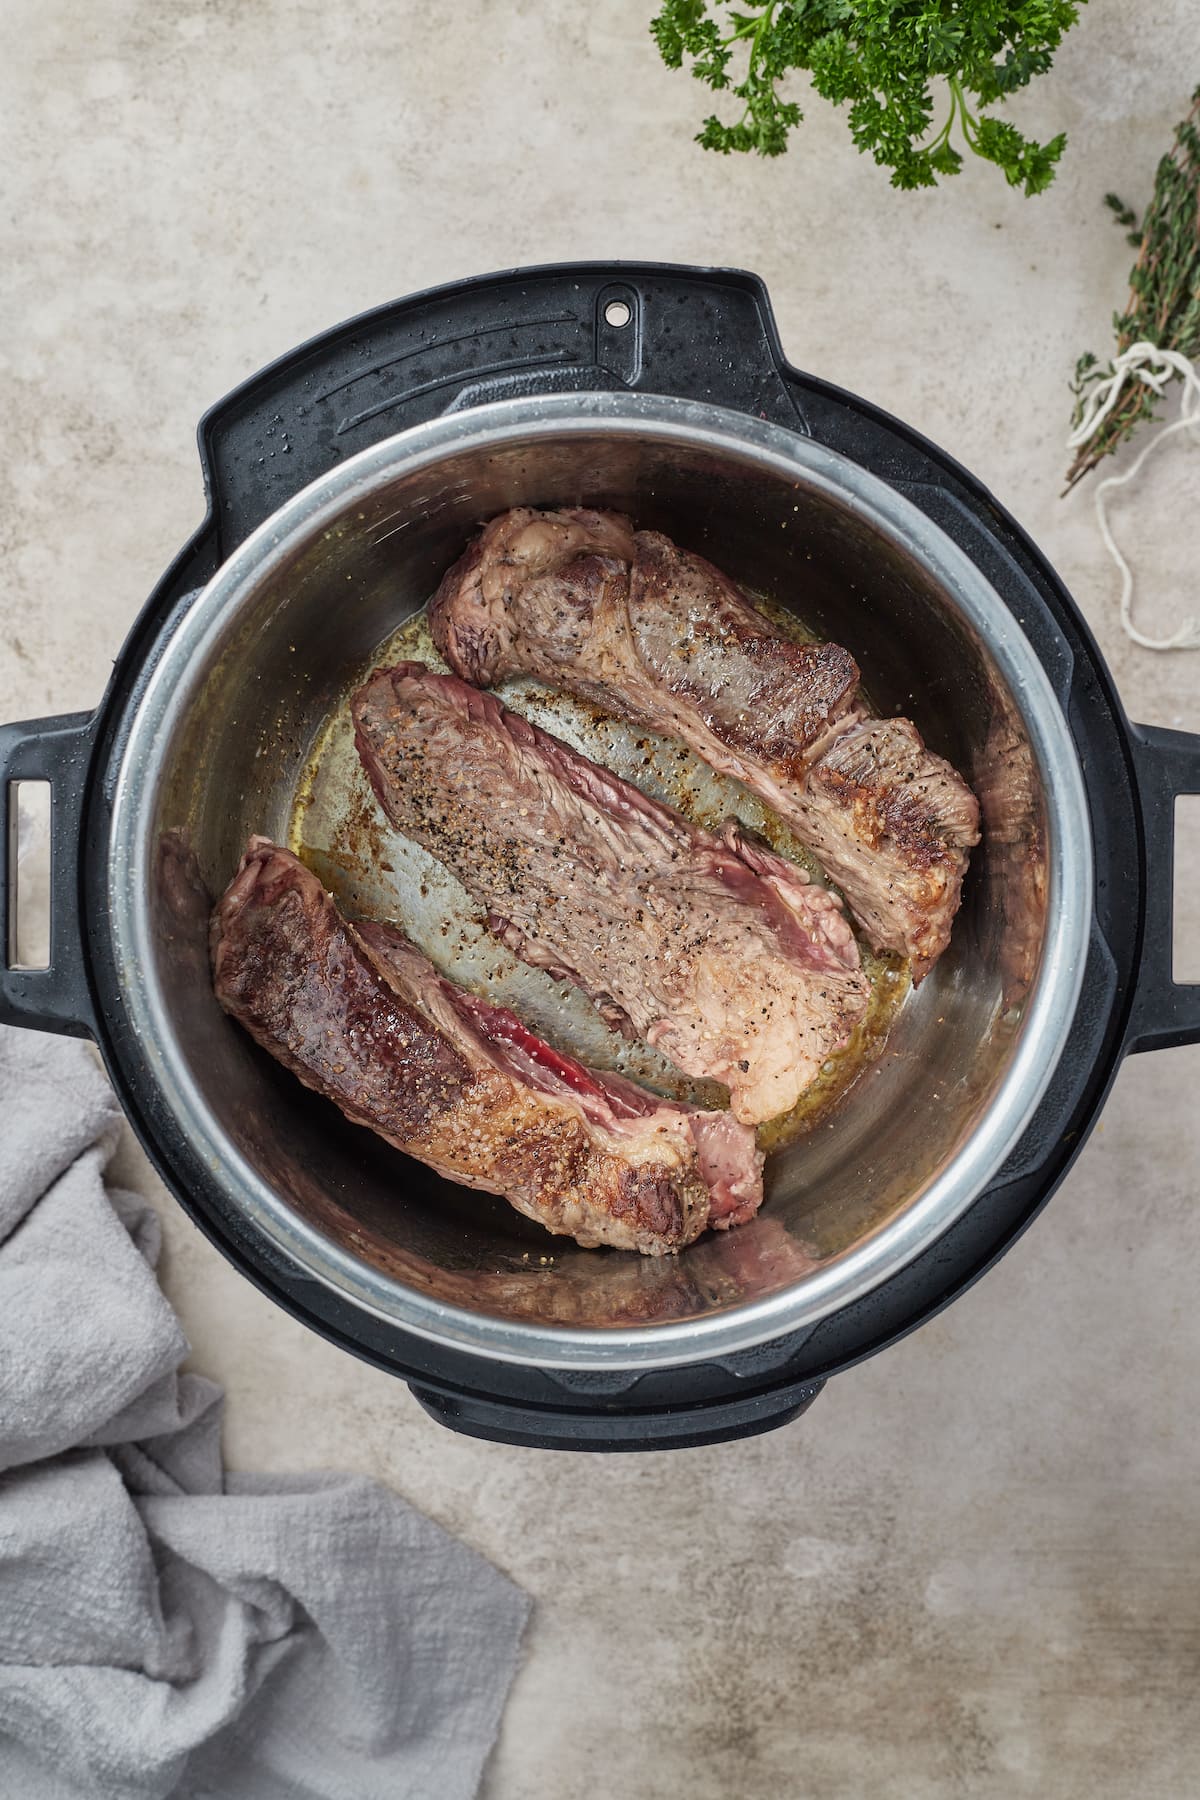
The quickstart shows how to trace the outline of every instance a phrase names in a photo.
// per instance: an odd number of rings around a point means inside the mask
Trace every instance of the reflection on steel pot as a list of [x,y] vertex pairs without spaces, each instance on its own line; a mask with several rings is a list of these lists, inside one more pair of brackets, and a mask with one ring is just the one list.
[[[93,1031],[141,1138],[183,1203],[251,1278],[334,1339],[411,1379],[425,1404],[459,1429],[518,1441],[612,1448],[702,1442],[765,1428],[801,1411],[826,1376],[926,1318],[992,1261],[1049,1195],[1088,1130],[1124,1050],[1200,1037],[1200,999],[1169,981],[1171,800],[1200,783],[1200,743],[1127,725],[1095,647],[1061,586],[1017,528],[965,473],[898,424],[783,363],[763,290],[750,276],[624,265],[498,277],[396,305],[306,347],[221,405],[201,431],[214,509],[138,622],[98,715],[0,730],[0,775],[49,777],[55,790],[53,964],[48,972],[3,971],[0,1016],[41,1027]],[[251,832],[296,839],[313,796],[311,756],[376,653],[419,608],[481,520],[514,504],[612,506],[672,535],[853,651],[877,707],[909,714],[979,792],[984,822],[950,949],[896,1017],[884,1053],[811,1129],[772,1156],[762,1216],[660,1263],[551,1242],[499,1202],[452,1187],[312,1101],[219,1012],[207,979],[206,917]],[[328,853],[321,874],[354,905],[356,868]],[[624,326],[606,322],[614,295],[629,308]]]

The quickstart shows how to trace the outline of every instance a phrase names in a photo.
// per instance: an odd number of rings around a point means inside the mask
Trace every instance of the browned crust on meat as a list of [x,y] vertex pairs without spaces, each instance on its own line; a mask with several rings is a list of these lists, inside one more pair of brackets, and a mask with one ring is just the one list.
[[548,512],[519,507],[493,519],[444,577],[428,609],[433,641],[457,673],[478,685],[487,686],[524,667],[510,610],[520,594],[549,581],[556,583],[556,633],[549,653],[565,656],[613,589],[627,590],[634,540],[631,525],[622,515],[579,508]]
[[946,947],[959,903],[970,847],[979,840],[979,808],[975,797],[947,761],[928,750],[914,726],[907,719],[853,719],[812,765],[796,803],[813,844],[834,876],[846,889],[870,939],[877,948],[900,951],[911,958],[913,983],[918,983]]
[[377,798],[392,823],[449,866],[485,910],[489,929],[523,959],[583,988],[610,1024],[651,1043],[685,1071],[725,1082],[736,1119],[749,1125],[786,1110],[866,1010],[868,989],[852,934],[832,896],[786,861],[768,878],[737,842],[721,842],[464,682],[415,662],[376,671],[351,699],[358,751]]
[[[710,729],[729,746],[768,759],[791,779],[803,779],[813,748],[852,704],[860,672],[851,654],[836,643],[801,643],[782,636],[728,577],[698,553],[681,550],[659,532],[637,532],[629,602],[630,625],[644,667],[672,694],[688,696]],[[750,679],[737,704],[730,705],[710,680],[696,679],[692,671],[706,648],[728,659],[737,652]],[[647,625],[660,609],[674,623],[669,646],[654,646]],[[703,589],[708,610],[690,603],[689,588]]]
[[747,783],[791,826],[838,883],[873,946],[909,956],[918,982],[948,943],[971,847],[979,836],[979,809],[965,781],[926,746],[907,719],[874,721],[868,734],[856,695],[859,672],[854,659],[837,643],[802,644],[782,635],[719,568],[654,531],[631,534],[624,518],[580,509],[540,514],[525,508],[497,517],[444,580],[432,609],[435,640],[457,673],[480,684],[525,670],[654,729],[682,738],[715,767]]
[[262,839],[252,841],[236,876],[212,915],[214,987],[222,1006],[309,1088],[333,1100],[347,1118],[462,1183],[505,1195],[516,1208],[548,1228],[588,1246],[607,1244],[662,1255],[692,1241],[707,1224],[710,1197],[691,1157],[683,1158],[665,1133],[662,1158],[633,1163],[606,1150],[571,1103],[525,1088],[486,1059],[453,1045],[398,985],[394,971],[344,922],[318,880],[293,857]]
[[924,871],[939,869],[950,875],[961,875],[968,861],[965,853],[942,837],[936,822],[906,790],[889,785],[878,786],[830,767],[822,767],[814,772],[814,781],[836,797],[851,819],[855,837],[870,849],[877,850],[890,841],[902,855],[908,871],[918,879]]

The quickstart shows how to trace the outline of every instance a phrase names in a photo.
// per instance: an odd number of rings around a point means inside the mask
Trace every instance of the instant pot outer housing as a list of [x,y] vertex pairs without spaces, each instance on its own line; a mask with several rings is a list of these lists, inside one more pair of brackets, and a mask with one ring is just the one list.
[[[1200,790],[1200,739],[1128,724],[1088,630],[1053,572],[1013,521],[968,474],[902,424],[784,362],[763,284],[742,273],[627,264],[516,271],[411,298],[337,328],[275,364],[212,410],[199,429],[210,512],[134,625],[98,712],[0,728],[0,774],[11,826],[13,781],[49,779],[53,794],[51,967],[0,970],[0,1018],[95,1037],[132,1124],[165,1180],[201,1228],[262,1289],[330,1339],[403,1376],[435,1417],[475,1436],[566,1448],[657,1448],[722,1441],[794,1419],[831,1374],[912,1330],[990,1266],[1054,1191],[1093,1123],[1124,1053],[1200,1037],[1200,990],[1171,982],[1173,798]],[[980,793],[985,823],[950,950],[902,1011],[881,1057],[809,1133],[770,1159],[767,1203],[755,1222],[658,1261],[552,1241],[498,1200],[457,1189],[345,1121],[288,1077],[219,1011],[208,984],[207,915],[251,832],[285,835],[321,723],[486,517],[512,504],[614,505],[698,549],[854,651],[876,706],[911,715]]]

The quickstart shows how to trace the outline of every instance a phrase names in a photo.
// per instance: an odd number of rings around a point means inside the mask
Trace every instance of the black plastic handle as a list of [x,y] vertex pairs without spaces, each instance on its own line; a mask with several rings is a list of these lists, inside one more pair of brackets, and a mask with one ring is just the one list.
[[[85,788],[94,745],[94,716],[82,713],[0,726],[0,833],[0,1021],[75,1036],[94,1035],[94,1011],[86,972],[80,903],[80,852]],[[46,969],[30,970],[10,966],[13,933],[10,928],[16,899],[17,781],[48,781],[51,791],[50,962]]]
[[1175,819],[1175,800],[1181,795],[1200,795],[1200,736],[1156,727],[1132,725],[1131,734],[1145,848],[1145,925],[1127,1044],[1133,1052],[1200,1042],[1200,983],[1182,984],[1173,979]]
[[445,1392],[411,1382],[410,1390],[423,1408],[436,1421],[466,1436],[528,1448],[604,1452],[654,1451],[708,1446],[765,1433],[794,1421],[808,1409],[822,1390],[823,1381],[719,1401],[652,1412],[605,1412],[550,1409]]

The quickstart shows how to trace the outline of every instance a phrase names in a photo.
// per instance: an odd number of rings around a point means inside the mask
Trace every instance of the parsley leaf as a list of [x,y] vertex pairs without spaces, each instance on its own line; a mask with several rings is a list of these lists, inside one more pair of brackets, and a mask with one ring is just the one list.
[[[1033,195],[1050,185],[1067,140],[1061,132],[1044,145],[1022,135],[1010,121],[983,113],[1050,68],[1054,52],[1087,0],[737,0],[662,0],[650,27],[664,61],[673,69],[689,63],[692,76],[743,103],[740,116],[728,123],[715,114],[706,119],[696,141],[715,151],[780,155],[803,115],[798,101],[782,97],[779,85],[796,71],[806,72],[816,94],[847,110],[854,143],[890,171],[894,187],[927,187],[962,167],[961,146],[998,166],[1009,183]],[[949,108],[936,135],[931,134],[938,104]]]

